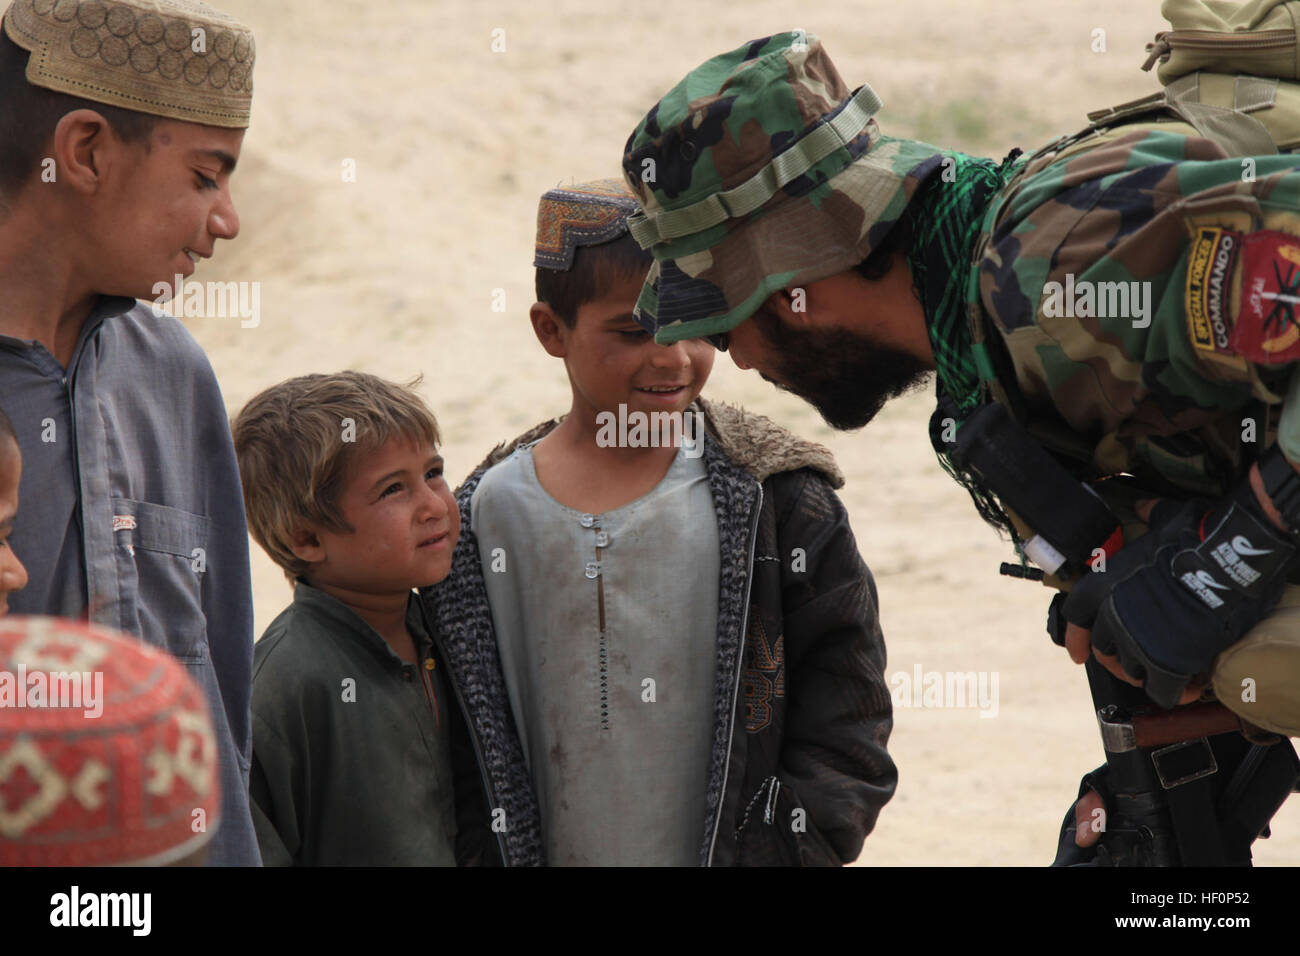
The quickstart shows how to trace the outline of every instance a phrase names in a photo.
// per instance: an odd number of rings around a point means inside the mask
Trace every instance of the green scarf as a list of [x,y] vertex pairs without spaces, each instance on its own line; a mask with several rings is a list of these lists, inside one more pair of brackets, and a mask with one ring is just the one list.
[[967,291],[974,250],[989,203],[1018,170],[1019,150],[1013,150],[1002,164],[957,153],[944,154],[942,169],[932,175],[907,206],[912,226],[912,243],[907,255],[916,290],[923,306],[936,363],[939,391],[954,400],[964,420],[981,402],[980,375],[972,347],[967,308]]
[[[967,303],[974,252],[990,202],[1019,169],[1020,150],[1013,150],[1001,164],[955,152],[944,153],[941,168],[932,174],[907,206],[913,234],[907,256],[917,294],[923,307],[937,369],[937,391],[943,415],[951,415],[959,426],[983,401],[980,366],[972,342]],[[932,442],[944,470],[968,490],[983,520],[1008,533],[1023,561],[1020,538],[994,496],[969,475],[957,470],[944,450],[944,443],[932,424]]]

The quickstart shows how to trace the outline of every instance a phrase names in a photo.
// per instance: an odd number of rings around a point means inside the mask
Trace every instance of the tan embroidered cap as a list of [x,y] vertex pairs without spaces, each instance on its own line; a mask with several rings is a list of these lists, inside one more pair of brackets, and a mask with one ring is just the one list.
[[34,85],[105,104],[177,120],[230,128],[245,128],[249,125],[255,48],[252,31],[237,20],[194,0],[13,0],[4,16],[4,29],[11,40],[31,53],[25,78]]

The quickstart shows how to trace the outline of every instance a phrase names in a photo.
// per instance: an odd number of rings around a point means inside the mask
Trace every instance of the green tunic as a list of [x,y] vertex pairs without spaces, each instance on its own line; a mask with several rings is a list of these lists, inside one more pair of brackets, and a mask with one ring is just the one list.
[[250,787],[254,822],[265,865],[454,865],[455,822],[449,736],[449,701],[419,601],[412,595],[406,622],[416,643],[420,666],[404,663],[376,631],[338,600],[301,581],[296,585],[293,603],[273,621],[255,648],[253,683],[253,758]]

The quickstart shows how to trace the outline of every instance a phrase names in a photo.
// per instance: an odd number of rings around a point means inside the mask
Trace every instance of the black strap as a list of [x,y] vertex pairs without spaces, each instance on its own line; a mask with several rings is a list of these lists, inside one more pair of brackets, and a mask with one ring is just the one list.
[[1270,746],[1254,744],[1243,759],[1220,798],[1217,816],[1227,817],[1231,815],[1269,752]]
[[1293,536],[1300,530],[1300,477],[1283,454],[1279,445],[1275,444],[1259,461],[1260,476],[1264,487],[1274,506],[1282,516]]
[[1213,790],[1214,777],[1219,769],[1208,739],[1203,737],[1158,749],[1152,753],[1151,758],[1165,792],[1182,866],[1222,866],[1226,864]]

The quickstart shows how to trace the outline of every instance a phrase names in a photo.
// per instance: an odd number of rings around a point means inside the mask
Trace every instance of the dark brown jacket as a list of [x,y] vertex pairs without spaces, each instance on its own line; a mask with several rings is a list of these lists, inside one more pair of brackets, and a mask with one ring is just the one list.
[[[716,511],[721,552],[713,740],[701,865],[839,865],[853,861],[896,785],[897,772],[885,746],[892,726],[891,698],[884,679],[885,650],[878,619],[875,584],[857,549],[844,507],[834,492],[844,481],[827,448],[801,440],[765,418],[725,405],[700,401],[707,425],[704,459]],[[552,420],[495,449],[457,491],[463,527],[448,579],[425,592],[452,671],[500,667],[476,541],[469,522],[470,500],[484,472],[523,444],[541,438],[558,423]],[[507,791],[517,805],[496,816],[515,822],[502,833],[489,831],[489,808],[469,789],[457,808],[464,853],[491,863],[505,843],[513,864],[543,862],[535,796],[519,783],[527,771],[505,755],[519,753],[518,743],[497,741],[501,758],[484,760],[488,794]],[[470,712],[509,712],[502,679],[495,675]],[[489,729],[493,735],[515,732],[512,717]]]

